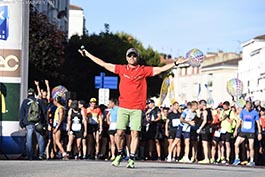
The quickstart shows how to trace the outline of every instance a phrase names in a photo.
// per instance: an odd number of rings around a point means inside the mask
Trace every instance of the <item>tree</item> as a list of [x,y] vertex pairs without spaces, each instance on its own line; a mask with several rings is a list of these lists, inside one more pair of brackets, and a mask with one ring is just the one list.
[[63,77],[61,73],[61,67],[64,62],[64,50],[66,42],[66,37],[64,32],[58,30],[56,25],[50,23],[46,15],[35,12],[31,7],[30,14],[29,37],[29,84],[31,85],[35,79],[39,80],[44,79],[48,79],[52,81],[56,81],[56,84],[62,82]]

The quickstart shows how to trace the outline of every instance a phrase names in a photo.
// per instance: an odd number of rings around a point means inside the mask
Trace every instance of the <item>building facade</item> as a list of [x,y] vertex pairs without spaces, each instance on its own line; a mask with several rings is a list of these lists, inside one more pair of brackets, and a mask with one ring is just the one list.
[[75,35],[82,36],[85,30],[85,21],[84,12],[82,8],[74,5],[70,5],[69,16],[69,27],[68,36],[70,39],[72,35]]
[[238,74],[239,78],[243,83],[244,87],[244,91],[243,92],[246,99],[250,98],[253,100],[259,100],[264,101],[265,99],[265,35],[261,35],[263,36],[258,36],[246,42],[241,45],[243,54],[243,59],[239,63],[239,67]]
[[42,13],[45,14],[48,18],[50,22],[56,24],[59,30],[64,31],[68,36],[69,17],[69,1],[71,0],[31,0],[31,6],[32,4],[34,11],[35,9],[38,13]]
[[[175,88],[175,95],[177,102],[184,103],[188,101],[204,99],[208,101],[208,103],[214,106],[226,100],[231,101],[232,97],[227,93],[226,89],[226,85],[227,81],[233,78],[237,78],[238,63],[241,59],[241,54],[233,53],[224,53],[222,50],[217,53],[208,53],[205,57],[204,61],[200,67],[194,67],[187,65],[183,65],[177,68],[172,70],[175,76],[174,78]],[[166,63],[170,63],[172,61],[168,60]]]

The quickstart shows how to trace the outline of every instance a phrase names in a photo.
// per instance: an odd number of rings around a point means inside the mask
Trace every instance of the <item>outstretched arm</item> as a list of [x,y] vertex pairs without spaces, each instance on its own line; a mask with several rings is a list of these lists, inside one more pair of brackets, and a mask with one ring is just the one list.
[[108,70],[109,71],[114,73],[115,71],[115,65],[110,63],[108,63],[97,57],[88,52],[88,51],[84,49],[80,50],[80,49],[78,50],[82,56],[90,58],[92,61]]
[[184,63],[188,61],[188,59],[186,59],[182,57],[183,58],[180,58],[176,61],[173,63],[167,64],[161,67],[154,67],[153,70],[153,75],[157,75],[161,73],[162,72],[166,71],[180,64]]
[[36,85],[38,98],[41,98],[41,91],[39,85],[39,81],[34,80],[36,81],[34,81],[35,85]]
[[47,89],[47,99],[49,104],[50,102],[50,94],[51,96],[50,91],[49,81],[47,80],[45,80],[45,84]]

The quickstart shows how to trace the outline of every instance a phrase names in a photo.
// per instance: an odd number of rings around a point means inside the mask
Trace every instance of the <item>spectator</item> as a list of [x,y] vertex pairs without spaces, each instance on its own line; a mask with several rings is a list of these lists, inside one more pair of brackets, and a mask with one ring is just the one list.
[[[31,88],[28,91],[28,98],[24,99],[21,105],[19,115],[19,122],[20,126],[22,129],[26,128],[26,149],[27,155],[29,160],[33,160],[35,158],[33,154],[33,144],[32,146],[33,140],[33,133],[35,133],[36,134],[38,143],[39,151],[38,159],[44,159],[44,150],[45,152],[44,138],[42,134],[38,131],[36,129],[36,124],[46,125],[46,121],[44,113],[45,112],[45,108],[41,100],[35,98],[35,90]],[[37,114],[38,114],[39,120],[38,122],[31,122],[29,119],[30,113],[29,111],[31,104],[34,104],[34,102],[37,102],[39,111]]]

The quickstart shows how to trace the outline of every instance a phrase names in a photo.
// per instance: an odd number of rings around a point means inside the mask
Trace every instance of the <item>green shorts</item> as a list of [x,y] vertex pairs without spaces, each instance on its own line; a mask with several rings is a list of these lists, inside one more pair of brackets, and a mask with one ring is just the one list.
[[142,114],[142,110],[132,109],[123,108],[119,107],[118,111],[117,120],[117,124],[116,128],[122,130],[126,130],[129,120],[130,122],[130,129],[132,130],[141,131]]

